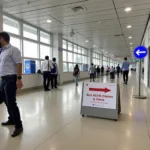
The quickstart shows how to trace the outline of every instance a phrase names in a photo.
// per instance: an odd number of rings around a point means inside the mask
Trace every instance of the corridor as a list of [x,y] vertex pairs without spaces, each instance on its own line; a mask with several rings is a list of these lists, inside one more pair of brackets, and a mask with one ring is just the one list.
[[[24,124],[24,132],[21,136],[14,139],[11,138],[10,135],[13,129],[12,127],[0,127],[0,150],[68,150],[101,150],[99,149],[106,150],[150,150],[150,103],[149,98],[146,100],[141,100],[133,99],[132,96],[137,90],[135,73],[134,75],[130,75],[130,80],[129,85],[123,85],[121,80],[117,79],[114,81],[120,83],[121,95],[122,112],[120,118],[118,122],[103,119],[87,117],[83,118],[81,117],[80,112],[81,95],[82,81],[77,89],[74,84],[67,84],[63,86],[59,87],[59,89],[46,93],[40,90],[26,94],[22,94],[18,96],[18,101],[21,112],[22,119]],[[7,119],[7,115],[6,110],[4,105],[0,105],[0,121],[3,121]],[[105,82],[110,80],[109,78],[105,77],[96,82]]]

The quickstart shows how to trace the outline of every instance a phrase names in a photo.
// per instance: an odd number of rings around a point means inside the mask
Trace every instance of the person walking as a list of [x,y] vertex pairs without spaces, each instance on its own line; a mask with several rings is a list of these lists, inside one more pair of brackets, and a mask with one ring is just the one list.
[[98,65],[97,70],[97,76],[99,79],[100,75],[100,67]]
[[94,72],[95,74],[94,64],[92,62],[91,65],[89,69],[90,78],[90,82],[91,82],[93,78],[93,83],[95,81],[95,77]]
[[104,67],[102,65],[101,70],[101,76],[103,76],[104,72]]
[[76,67],[75,65],[73,75],[75,79],[76,86],[78,86],[78,79],[80,74],[80,70],[78,64],[76,64]]
[[119,63],[117,67],[116,66],[117,72],[117,77],[119,78],[120,71],[121,69]]
[[53,69],[53,67],[52,63],[49,59],[49,56],[45,56],[45,60],[43,61],[41,69],[43,73],[43,86],[45,91],[50,91],[49,86],[50,86],[51,74],[51,69]]
[[52,64],[53,62],[53,69],[51,69],[52,78],[51,80],[51,84],[52,90],[54,87],[57,88],[57,84],[58,70],[58,66],[56,62],[56,58],[53,58],[52,62],[53,60]]
[[4,32],[0,32],[0,70],[1,84],[1,88],[4,102],[5,102],[9,116],[8,119],[8,121],[2,123],[2,126],[13,125],[15,126],[15,129],[11,136],[14,137],[18,136],[19,135],[23,132],[23,127],[20,115],[20,112],[16,102],[16,95],[17,89],[21,89],[23,87],[22,78],[22,64],[21,53],[18,48],[15,47],[10,44],[10,37],[8,33]]
[[128,79],[129,69],[130,64],[127,60],[127,57],[125,57],[124,60],[122,67],[123,75],[124,84],[127,84],[128,83]]
[[116,77],[114,76],[115,72],[113,65],[112,68],[110,70],[110,79],[114,79]]

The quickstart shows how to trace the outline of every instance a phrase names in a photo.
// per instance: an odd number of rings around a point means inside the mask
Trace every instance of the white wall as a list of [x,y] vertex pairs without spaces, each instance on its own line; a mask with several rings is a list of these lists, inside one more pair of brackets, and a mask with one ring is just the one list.
[[32,75],[24,75],[22,76],[23,86],[24,84],[23,89],[24,89],[36,87],[42,86],[42,75],[34,74],[30,74]]
[[[147,87],[148,85],[148,72],[150,71],[148,67],[150,66],[148,66],[149,62],[149,54],[144,58],[144,83]],[[150,21],[147,27],[147,28],[143,41],[143,45],[148,48],[150,44],[149,42],[148,35],[148,30],[150,26]],[[149,51],[147,52],[149,53]]]
[[[63,82],[73,81],[74,80],[73,73],[69,72],[65,73],[63,73]],[[80,78],[78,79],[84,79],[89,77],[89,76],[88,72],[80,72]]]

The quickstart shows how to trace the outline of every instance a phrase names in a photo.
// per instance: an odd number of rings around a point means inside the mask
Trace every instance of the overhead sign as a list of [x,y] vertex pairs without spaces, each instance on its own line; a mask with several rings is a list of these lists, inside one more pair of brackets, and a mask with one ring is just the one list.
[[97,83],[89,82],[87,83],[88,82],[84,83],[83,92],[83,99],[82,106],[92,107],[101,108],[112,109],[116,109],[116,99],[117,89],[117,85],[114,83]]
[[147,56],[148,52],[146,47],[142,46],[138,46],[134,51],[134,56],[138,59],[142,59]]

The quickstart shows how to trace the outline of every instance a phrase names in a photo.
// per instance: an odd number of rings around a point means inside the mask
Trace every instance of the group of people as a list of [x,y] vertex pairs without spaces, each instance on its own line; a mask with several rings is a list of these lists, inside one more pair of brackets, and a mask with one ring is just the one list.
[[[51,62],[51,60],[49,60],[49,56],[45,56],[45,60],[42,62],[41,71],[43,75],[43,86],[45,91],[50,91],[50,90],[54,88],[57,88],[57,81],[58,71],[58,67],[56,62],[56,58],[53,58]],[[50,88],[50,82],[51,84],[51,89]]]
[[[124,84],[127,84],[128,82],[128,76],[130,63],[127,61],[127,57],[125,57],[124,60],[122,67],[122,69],[118,63],[118,66],[116,68],[112,66],[111,69],[108,65],[106,68],[106,74],[107,76],[110,72],[110,78],[113,79],[115,78],[115,74],[117,74],[118,79],[121,72],[122,74],[123,72],[123,78]],[[95,81],[95,77],[100,77],[100,71],[102,76],[104,72],[104,69],[103,65],[100,69],[99,66],[96,68],[93,63],[92,63],[89,69],[90,77],[90,83],[93,79],[93,83]]]

